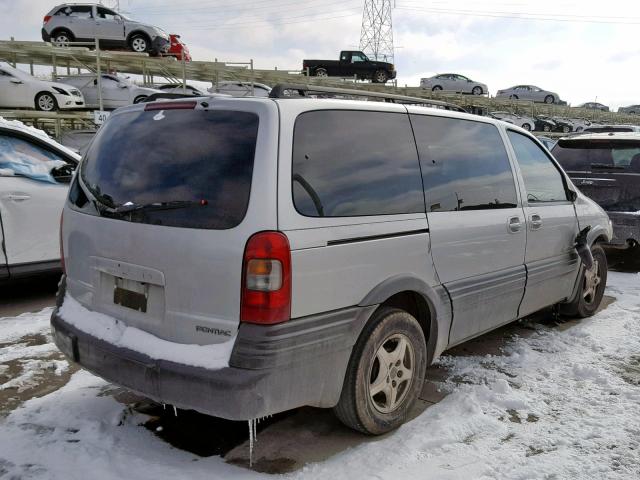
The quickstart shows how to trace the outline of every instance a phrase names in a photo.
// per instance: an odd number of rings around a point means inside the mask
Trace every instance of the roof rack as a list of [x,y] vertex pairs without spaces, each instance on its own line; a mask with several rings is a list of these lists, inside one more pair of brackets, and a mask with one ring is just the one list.
[[414,105],[420,105],[459,112],[468,113],[465,109],[454,104],[442,101],[422,98],[362,90],[337,88],[321,86],[283,83],[275,85],[272,89],[269,96],[271,98],[289,98],[314,96],[324,98],[329,98],[346,97],[350,99],[357,97],[383,102]]

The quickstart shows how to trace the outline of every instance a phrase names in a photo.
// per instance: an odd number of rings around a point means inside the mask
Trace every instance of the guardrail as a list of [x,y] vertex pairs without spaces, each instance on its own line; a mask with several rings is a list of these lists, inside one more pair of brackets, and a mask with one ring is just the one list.
[[67,111],[47,112],[31,110],[0,110],[0,117],[10,120],[18,120],[35,127],[46,131],[56,138],[60,138],[63,131],[72,129],[95,128],[93,112],[87,111]]
[[74,68],[78,73],[82,70],[127,73],[141,76],[144,84],[153,86],[155,77],[164,78],[171,82],[184,82],[191,80],[210,82],[215,84],[221,81],[232,80],[269,84],[288,83],[344,87],[404,95],[450,102],[471,111],[486,112],[501,110],[528,116],[546,115],[581,119],[599,123],[640,124],[640,117],[622,113],[604,112],[567,106],[542,104],[519,100],[503,99],[492,97],[433,92],[416,87],[377,84],[356,81],[351,78],[321,78],[308,76],[302,71],[255,69],[253,59],[245,62],[197,61],[185,62],[177,60],[173,57],[151,57],[145,53],[105,50],[80,46],[56,47],[49,43],[32,41],[17,41],[13,40],[0,41],[0,58],[12,63],[28,64],[33,75],[34,65],[44,65],[53,67],[52,78],[57,78],[60,69],[65,70],[69,76]]

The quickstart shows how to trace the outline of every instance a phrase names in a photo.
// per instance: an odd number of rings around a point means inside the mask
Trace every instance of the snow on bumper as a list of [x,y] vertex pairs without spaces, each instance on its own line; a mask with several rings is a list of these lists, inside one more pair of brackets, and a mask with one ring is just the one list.
[[[101,334],[93,328],[80,329],[65,318],[67,296],[63,305],[54,310],[51,321],[54,340],[59,349],[71,360],[104,379],[144,395],[156,401],[232,420],[245,420],[262,417],[306,405],[326,408],[335,406],[339,398],[351,349],[371,311],[371,307],[347,309],[343,311],[296,320],[273,326],[241,325],[234,346],[228,365],[213,369],[150,355],[118,341],[119,333]],[[88,310],[88,315],[100,315]]]

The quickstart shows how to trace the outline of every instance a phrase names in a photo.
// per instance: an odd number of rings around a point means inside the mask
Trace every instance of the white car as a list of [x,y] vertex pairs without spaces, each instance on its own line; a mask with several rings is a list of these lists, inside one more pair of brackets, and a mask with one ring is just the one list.
[[76,88],[60,83],[40,80],[3,62],[0,62],[0,107],[7,108],[33,108],[43,111],[53,111],[61,109],[85,108],[85,101],[81,92]]
[[[120,107],[142,102],[149,96],[155,93],[161,93],[161,90],[143,87],[139,87],[127,79],[116,75],[108,74],[101,74],[103,109],[115,109]],[[99,108],[98,87],[97,75],[93,74],[82,74],[80,75],[70,76],[64,77],[63,82],[78,88],[83,93],[88,108]]]
[[80,158],[76,153],[52,140],[43,132],[16,121],[7,121],[0,118],[0,246],[0,282],[39,273],[60,271],[59,226],[62,209],[69,190],[68,186]]
[[535,130],[535,122],[532,118],[515,114],[510,112],[500,111],[492,112],[488,116],[516,125],[528,131],[531,131]]
[[[272,88],[264,84],[247,82],[226,81],[218,82],[218,83],[207,90],[211,93],[217,93],[229,95],[233,97],[268,97]],[[252,85],[253,87],[253,94],[252,91]]]

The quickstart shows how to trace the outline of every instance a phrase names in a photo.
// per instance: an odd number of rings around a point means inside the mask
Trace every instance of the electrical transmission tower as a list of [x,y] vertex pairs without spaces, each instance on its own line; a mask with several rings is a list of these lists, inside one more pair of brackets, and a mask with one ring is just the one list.
[[360,48],[369,58],[382,61],[393,63],[394,59],[394,54],[392,24],[392,4],[391,0],[365,0],[362,21],[360,44]]

